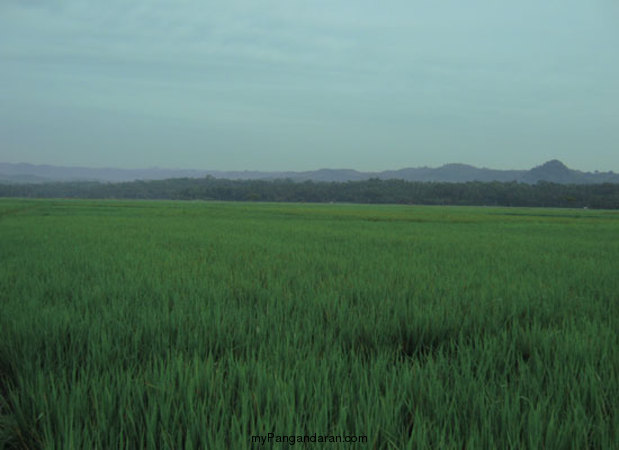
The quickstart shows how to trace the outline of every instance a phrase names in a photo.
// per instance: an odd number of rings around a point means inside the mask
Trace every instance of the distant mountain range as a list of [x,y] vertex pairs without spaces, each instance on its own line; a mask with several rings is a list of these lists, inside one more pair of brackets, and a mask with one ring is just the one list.
[[489,182],[493,181],[506,182],[516,182],[532,184],[542,181],[565,184],[619,183],[619,175],[611,171],[605,172],[584,172],[568,168],[559,160],[552,160],[528,170],[500,170],[481,168],[463,164],[447,164],[437,168],[422,167],[418,168],[408,168],[378,172],[361,172],[350,169],[322,169],[313,171],[299,172],[224,171],[152,168],[148,169],[130,169],[67,167],[43,165],[0,163],[0,183],[13,184],[75,181],[121,182],[140,180],[155,180],[175,178],[201,178],[207,176],[230,179],[259,179],[263,180],[278,179],[289,179],[300,182],[307,181],[340,182],[366,180],[372,178],[428,182],[463,182],[474,181]]

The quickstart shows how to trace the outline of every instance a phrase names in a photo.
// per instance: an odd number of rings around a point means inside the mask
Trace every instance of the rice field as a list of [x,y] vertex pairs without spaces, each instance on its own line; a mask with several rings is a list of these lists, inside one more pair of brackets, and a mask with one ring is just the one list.
[[2,199],[0,203],[0,446],[9,449],[237,449],[256,448],[491,449],[615,449],[619,440],[619,211],[541,209],[143,201],[32,200]]

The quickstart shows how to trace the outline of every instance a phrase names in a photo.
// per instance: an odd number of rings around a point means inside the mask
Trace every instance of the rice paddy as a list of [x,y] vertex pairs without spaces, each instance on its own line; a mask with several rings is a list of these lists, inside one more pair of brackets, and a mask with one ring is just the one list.
[[495,448],[608,449],[619,443],[619,212],[591,210],[146,201],[29,200],[3,199],[0,203],[0,440],[4,448],[37,449],[350,448],[403,449]]

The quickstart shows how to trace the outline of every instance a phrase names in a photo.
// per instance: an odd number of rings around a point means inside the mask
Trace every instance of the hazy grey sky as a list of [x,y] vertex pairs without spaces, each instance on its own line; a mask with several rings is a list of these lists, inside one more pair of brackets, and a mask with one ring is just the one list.
[[217,169],[306,170],[324,167],[374,170],[460,162],[495,168],[527,168],[556,157],[575,169],[619,170],[619,3],[615,0],[423,1],[251,0],[242,1],[162,0],[0,0],[0,161],[132,168],[153,167]]

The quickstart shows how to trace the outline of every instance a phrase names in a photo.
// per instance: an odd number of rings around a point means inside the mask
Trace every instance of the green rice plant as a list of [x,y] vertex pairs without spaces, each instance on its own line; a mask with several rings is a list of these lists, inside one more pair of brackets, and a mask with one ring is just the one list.
[[341,443],[348,448],[612,448],[617,440],[619,384],[618,294],[619,216],[615,211],[486,208],[178,202],[30,200],[0,200],[0,437],[3,448],[253,448],[262,445],[251,436],[287,438],[280,446],[309,445],[290,442],[290,437],[366,436],[367,442]]

